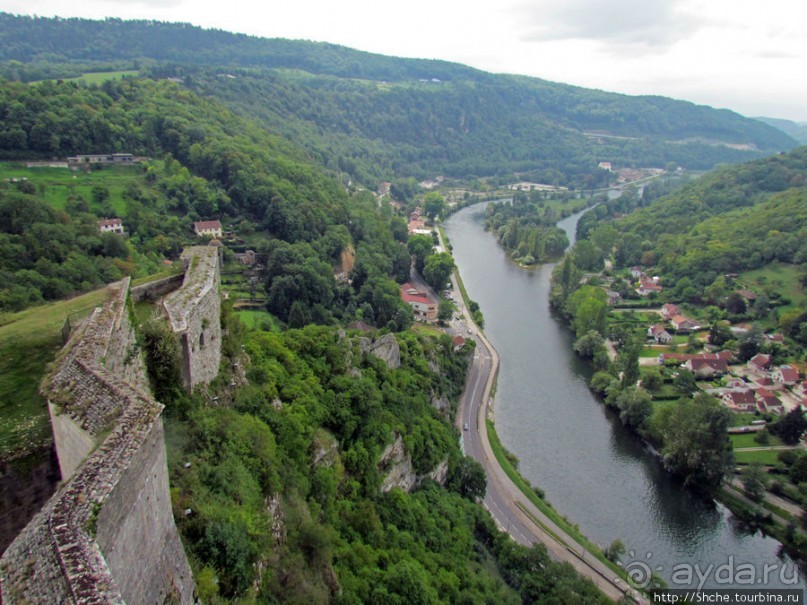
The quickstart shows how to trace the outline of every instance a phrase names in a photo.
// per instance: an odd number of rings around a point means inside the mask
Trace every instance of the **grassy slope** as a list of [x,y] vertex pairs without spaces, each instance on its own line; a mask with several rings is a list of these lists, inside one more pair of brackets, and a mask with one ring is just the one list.
[[46,403],[38,391],[40,382],[62,345],[61,331],[67,317],[76,314],[80,316],[85,315],[105,299],[107,289],[103,288],[68,300],[55,302],[12,314],[0,314],[0,429],[0,459],[9,458],[24,451],[30,451],[47,444],[52,440]]
[[807,293],[801,283],[802,272],[798,266],[775,262],[756,270],[744,272],[740,276],[740,281],[749,286],[755,291],[762,292],[767,289],[779,293],[782,297],[791,300],[790,304],[780,308],[780,311],[807,308]]
[[64,168],[26,168],[23,163],[2,162],[0,166],[0,181],[25,178],[35,185],[40,192],[44,190],[44,200],[55,209],[64,209],[69,196],[73,195],[82,197],[87,201],[92,211],[99,212],[102,206],[93,203],[92,190],[94,186],[104,186],[109,192],[108,204],[116,211],[117,216],[123,216],[125,209],[123,193],[127,185],[134,183],[147,187],[143,173],[138,165],[131,167],[121,167],[111,166],[88,172],[71,170]]

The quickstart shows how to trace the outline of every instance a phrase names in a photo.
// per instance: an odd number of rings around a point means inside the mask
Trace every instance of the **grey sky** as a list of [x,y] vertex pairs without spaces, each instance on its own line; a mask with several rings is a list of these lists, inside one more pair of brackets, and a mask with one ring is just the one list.
[[226,0],[84,0],[74,3],[52,0],[3,0],[1,10],[19,14],[153,19],[184,22],[254,35],[326,41],[387,55],[441,59],[463,63],[489,71],[529,75],[566,83],[630,94],[656,94],[729,109],[750,116],[762,115],[807,122],[807,1],[794,0],[566,0],[409,0],[405,2],[380,2],[376,0]]

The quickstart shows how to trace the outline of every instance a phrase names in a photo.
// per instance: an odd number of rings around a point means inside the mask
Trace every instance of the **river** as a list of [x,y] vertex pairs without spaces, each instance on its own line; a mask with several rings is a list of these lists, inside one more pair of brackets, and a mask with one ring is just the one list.
[[[494,404],[496,429],[505,447],[518,457],[520,473],[545,492],[547,499],[596,543],[605,546],[620,538],[629,552],[621,558],[627,569],[642,572],[650,568],[666,579],[672,589],[699,585],[715,588],[747,585],[752,565],[758,587],[792,587],[796,569],[788,559],[778,559],[780,545],[776,540],[740,529],[728,509],[681,486],[635,436],[624,429],[617,416],[603,406],[586,387],[592,370],[572,352],[573,335],[550,311],[548,302],[552,264],[526,270],[516,265],[483,226],[485,203],[459,210],[444,223],[457,265],[470,297],[478,302],[484,315],[486,334],[500,356],[501,364]],[[559,222],[573,241],[578,214]],[[740,566],[747,572],[742,576],[736,572]]]

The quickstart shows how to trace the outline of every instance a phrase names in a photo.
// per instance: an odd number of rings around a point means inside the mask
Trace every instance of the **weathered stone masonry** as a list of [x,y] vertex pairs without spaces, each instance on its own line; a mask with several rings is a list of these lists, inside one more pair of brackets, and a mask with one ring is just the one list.
[[182,287],[164,298],[163,307],[169,319],[172,329],[179,339],[182,352],[181,374],[183,386],[191,392],[197,384],[211,382],[217,375],[220,363],[221,340],[219,283],[220,279],[218,249],[211,246],[195,246],[183,250],[182,258],[186,264],[186,272]]
[[[14,603],[193,603],[195,587],[191,571],[172,517],[162,419],[163,406],[152,398],[129,318],[128,279],[110,286],[110,300],[81,325],[61,354],[46,389],[53,421],[54,436],[65,483],[0,557],[0,599],[3,605]],[[203,292],[198,293],[202,317],[195,319],[192,304],[184,309],[186,324],[200,327],[214,305]],[[215,276],[213,291],[218,295],[218,263],[203,265]],[[220,347],[220,331],[212,333],[211,349]]]

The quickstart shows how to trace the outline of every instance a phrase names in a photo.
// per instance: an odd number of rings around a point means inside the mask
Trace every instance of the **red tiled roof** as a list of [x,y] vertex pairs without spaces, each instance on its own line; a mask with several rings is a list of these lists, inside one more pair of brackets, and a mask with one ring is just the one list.
[[426,294],[420,291],[410,283],[405,283],[401,285],[401,295],[403,300],[408,303],[413,302],[429,305],[431,304],[435,304]]
[[98,221],[98,225],[106,227],[107,226],[111,226],[122,225],[122,220],[119,218],[113,218],[109,219],[105,218]]
[[734,391],[727,393],[728,397],[731,399],[734,404],[738,405],[751,404],[755,403],[755,397],[753,391],[749,390],[745,390],[741,391]]
[[194,227],[196,231],[215,229],[220,229],[222,228],[221,224],[219,220],[214,220],[210,221],[199,221],[194,223]]

